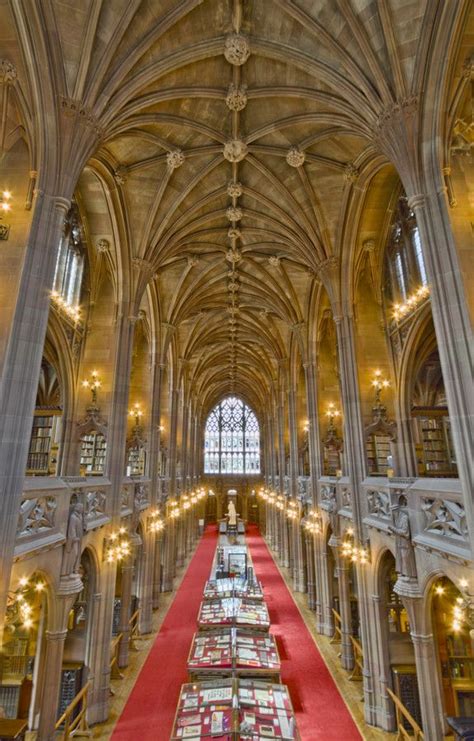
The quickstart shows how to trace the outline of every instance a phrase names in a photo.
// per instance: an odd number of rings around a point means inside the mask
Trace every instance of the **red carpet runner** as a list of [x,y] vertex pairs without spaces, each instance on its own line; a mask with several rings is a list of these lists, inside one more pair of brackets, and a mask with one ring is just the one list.
[[282,666],[282,680],[289,688],[302,741],[359,741],[361,736],[310,634],[292,597],[272,558],[263,539],[255,526],[249,526],[247,536],[247,542],[249,546],[257,578],[262,582],[271,622],[271,633],[277,636]]
[[113,741],[168,741],[171,731],[181,685],[187,681],[187,660],[194,632],[205,583],[209,577],[217,542],[217,527],[209,526],[206,531],[189,565],[179,589],[170,607],[153,646],[112,734]]
[[[247,538],[257,577],[263,584],[272,625],[271,632],[277,636],[282,662],[282,681],[289,686],[298,726],[302,741],[359,741],[361,737],[343,700],[263,540],[255,526],[250,526]],[[171,605],[153,646],[112,734],[112,741],[167,741],[170,736],[181,684],[187,681],[186,664],[205,583],[209,576],[216,545],[217,532],[215,527],[208,527],[187,570],[181,585]]]

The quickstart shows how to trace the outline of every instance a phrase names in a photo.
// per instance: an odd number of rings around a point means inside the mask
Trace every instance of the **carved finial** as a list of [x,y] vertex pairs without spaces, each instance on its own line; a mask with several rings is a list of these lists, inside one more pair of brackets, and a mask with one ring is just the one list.
[[246,87],[244,86],[237,87],[232,83],[229,88],[226,98],[226,104],[228,108],[232,111],[240,111],[244,110],[247,104],[248,97],[247,96]]
[[287,153],[286,158],[287,164],[295,168],[301,167],[305,161],[305,152],[301,151],[298,147],[291,147]]
[[224,145],[223,150],[223,154],[225,159],[230,162],[239,162],[245,158],[248,153],[248,146],[243,140],[239,139],[228,140]]
[[175,149],[167,153],[166,158],[168,168],[172,171],[177,168],[181,166],[184,162],[185,157],[183,152],[179,149]]
[[236,66],[241,66],[246,62],[250,55],[250,47],[248,39],[244,34],[234,33],[228,35],[225,40],[224,51],[224,56],[229,63]]

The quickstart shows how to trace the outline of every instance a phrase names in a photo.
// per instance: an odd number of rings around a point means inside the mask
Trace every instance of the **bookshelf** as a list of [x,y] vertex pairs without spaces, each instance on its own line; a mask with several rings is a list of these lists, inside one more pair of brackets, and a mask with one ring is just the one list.
[[145,476],[146,452],[143,446],[130,448],[128,453],[127,476]]
[[81,471],[84,471],[85,475],[100,475],[104,474],[106,453],[106,440],[103,434],[98,432],[92,432],[81,437],[81,452],[80,463]]
[[417,426],[417,441],[415,445],[418,469],[418,475],[430,477],[452,477],[457,475],[457,468],[455,460],[451,436],[450,421],[447,415],[447,409],[434,408],[430,410],[413,410]]
[[366,451],[369,475],[377,475],[386,476],[388,465],[387,459],[391,454],[391,440],[389,436],[380,434],[371,434],[366,441]]
[[56,463],[58,447],[58,442],[61,414],[61,410],[37,410],[34,415],[27,464],[27,475],[54,475],[56,472]]
[[330,446],[324,446],[324,476],[335,476],[337,471],[341,469],[340,451],[334,447]]

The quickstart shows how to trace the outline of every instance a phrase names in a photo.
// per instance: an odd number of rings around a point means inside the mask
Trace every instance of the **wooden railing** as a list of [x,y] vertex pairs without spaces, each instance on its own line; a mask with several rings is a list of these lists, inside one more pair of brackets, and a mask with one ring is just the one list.
[[329,643],[341,643],[342,637],[342,620],[340,614],[333,608],[332,611],[334,622],[334,633]]
[[[422,730],[415,720],[396,694],[389,688],[387,688],[387,693],[395,705],[397,728],[397,741],[400,741],[404,739],[410,739],[410,741],[423,741],[424,735]],[[406,721],[412,730],[412,734],[406,729],[404,721]]]
[[63,741],[67,741],[74,735],[90,736],[91,735],[87,721],[87,711],[88,693],[91,685],[88,681],[68,706],[55,725],[55,730],[61,732]]
[[119,633],[114,639],[111,644],[111,652],[110,669],[110,673],[111,679],[123,679],[123,675],[121,673],[119,669],[118,662],[119,649],[121,641],[123,637],[123,633]]
[[354,660],[354,667],[349,677],[349,680],[359,681],[362,680],[363,664],[363,654],[361,645],[358,640],[351,635],[350,638],[353,650]]
[[137,609],[131,617],[129,621],[129,630],[130,628],[129,637],[129,650],[136,650],[135,640],[138,636],[139,616],[139,609]]

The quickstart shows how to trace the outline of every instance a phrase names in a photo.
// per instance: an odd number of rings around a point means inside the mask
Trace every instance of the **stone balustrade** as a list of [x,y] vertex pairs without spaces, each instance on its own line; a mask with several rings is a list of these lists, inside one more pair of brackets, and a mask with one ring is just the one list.
[[[50,547],[65,540],[70,509],[71,505],[77,502],[82,503],[84,510],[84,523],[86,533],[110,523],[111,507],[110,497],[111,485],[107,478],[98,476],[86,478],[78,476],[61,478],[51,477],[27,477],[25,481],[18,522],[16,537],[15,556],[24,555],[40,548]],[[121,517],[128,517],[135,511],[143,511],[150,506],[150,480],[145,478],[124,478],[121,489]]]

